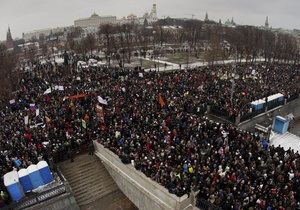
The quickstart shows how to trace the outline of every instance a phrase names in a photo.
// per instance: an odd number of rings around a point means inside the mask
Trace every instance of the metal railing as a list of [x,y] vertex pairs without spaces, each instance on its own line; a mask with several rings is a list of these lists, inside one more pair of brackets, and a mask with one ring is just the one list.
[[287,98],[287,102],[289,102],[295,100],[299,98],[299,94],[294,94],[296,95],[293,95]]
[[[67,152],[66,150],[64,154],[64,152],[62,152],[56,155],[53,155],[53,161],[54,163],[58,163],[66,160],[69,159]],[[84,144],[80,146],[73,149],[73,154],[74,156],[80,154],[82,154],[88,152],[88,149],[89,143],[85,143],[87,144]]]
[[221,210],[221,208],[217,206],[202,198],[199,198],[198,196],[196,203],[196,207],[197,207],[204,210]]
[[50,189],[43,192],[20,201],[12,204],[8,207],[8,209],[15,210],[19,210],[30,207],[31,206],[36,205],[50,199],[62,194],[66,192],[66,189],[64,185],[63,184]]
[[211,107],[211,113],[217,116],[233,123],[235,123],[235,116],[232,115],[231,117],[227,112],[219,110],[213,107]]
[[241,122],[243,122],[252,118],[256,116],[265,112],[265,110],[263,107],[262,109],[256,110],[250,113],[245,114],[241,116],[240,121]]

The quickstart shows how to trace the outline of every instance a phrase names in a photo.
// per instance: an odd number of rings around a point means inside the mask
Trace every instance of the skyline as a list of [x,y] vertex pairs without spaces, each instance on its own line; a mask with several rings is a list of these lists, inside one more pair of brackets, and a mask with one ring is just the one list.
[[150,13],[154,2],[157,6],[157,13],[159,20],[166,17],[177,18],[193,18],[203,20],[207,11],[209,19],[218,22],[220,18],[223,24],[228,19],[233,18],[236,23],[240,25],[249,25],[260,26],[264,25],[266,17],[268,16],[270,27],[276,28],[295,29],[300,29],[300,23],[296,20],[300,19],[300,15],[297,10],[300,6],[300,1],[294,0],[267,0],[263,1],[255,0],[250,1],[230,0],[225,1],[219,0],[212,0],[208,2],[203,0],[188,0],[184,1],[178,0],[172,0],[172,4],[164,0],[148,0],[144,1],[132,0],[63,0],[53,0],[50,2],[41,2],[37,0],[25,0],[21,1],[15,0],[1,2],[0,15],[1,13],[0,26],[0,41],[6,40],[6,34],[9,25],[13,39],[21,38],[23,32],[26,33],[36,30],[48,28],[65,27],[73,25],[75,20],[90,17],[94,12],[101,16],[110,15],[116,16],[119,19],[132,13],[140,17],[146,12]]

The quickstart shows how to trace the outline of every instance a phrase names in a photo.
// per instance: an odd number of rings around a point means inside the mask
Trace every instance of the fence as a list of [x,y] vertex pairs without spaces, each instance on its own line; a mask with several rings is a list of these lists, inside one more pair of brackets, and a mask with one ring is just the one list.
[[293,95],[287,98],[287,102],[289,102],[295,100],[299,98],[299,94],[294,94],[296,95]]
[[[69,158],[66,151],[64,154],[63,152],[56,155],[53,155],[53,161],[54,163],[58,163],[66,160]],[[73,149],[73,154],[75,155],[85,153],[88,151],[88,147],[89,143],[85,143],[87,144],[84,144],[80,146]]]
[[[275,101],[269,102],[261,109],[253,111],[253,112],[242,115],[240,119],[240,122],[243,122],[252,118],[263,113],[267,110],[270,110],[280,106],[284,105],[284,100],[282,101]],[[235,123],[235,116],[231,116],[226,112],[219,110],[213,107],[211,109],[211,113],[225,120]],[[299,98],[299,94],[297,94],[292,96],[287,99],[287,102],[290,102]]]
[[41,193],[36,194],[38,195],[30,196],[30,197],[20,201],[16,203],[11,204],[8,208],[8,209],[15,210],[19,210],[24,209],[29,207],[43,202],[57,196],[65,193],[66,191],[65,185],[62,184],[62,185],[57,186]]
[[199,198],[198,196],[196,203],[196,207],[197,207],[204,210],[220,210],[222,209],[217,206],[202,198]]
[[213,107],[211,109],[211,113],[221,118],[231,122],[234,123],[235,123],[235,116],[231,115],[233,116],[231,116],[226,112],[219,110]]

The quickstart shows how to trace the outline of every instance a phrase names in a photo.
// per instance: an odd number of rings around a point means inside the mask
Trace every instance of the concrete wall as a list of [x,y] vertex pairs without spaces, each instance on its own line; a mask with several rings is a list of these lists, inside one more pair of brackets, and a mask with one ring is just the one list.
[[254,131],[254,128],[255,124],[264,124],[265,122],[269,122],[269,118],[268,114],[270,114],[270,116],[276,116],[278,115],[284,117],[289,114],[292,113],[296,119],[297,118],[300,117],[300,99],[296,99],[296,100],[290,102],[285,105],[277,107],[277,108],[270,110],[249,120],[239,124],[238,126],[239,128],[251,131]]
[[157,183],[144,175],[143,173],[138,171],[130,164],[124,165],[120,160],[118,156],[109,150],[104,148],[103,145],[99,144],[98,142],[94,141],[95,150],[95,154],[101,159],[105,167],[108,171],[118,186],[121,190],[139,209],[144,210],[193,210],[195,203],[195,198],[192,194],[189,198],[186,194],[180,198],[173,194],[170,194],[167,189]]

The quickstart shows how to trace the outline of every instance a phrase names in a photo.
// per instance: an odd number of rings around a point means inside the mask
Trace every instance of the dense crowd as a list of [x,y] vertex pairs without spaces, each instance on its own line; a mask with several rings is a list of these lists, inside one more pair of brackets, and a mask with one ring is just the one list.
[[[69,73],[63,68],[49,64],[37,65],[35,70],[24,74],[20,84],[21,89],[16,92],[15,102],[1,110],[0,145],[1,176],[12,170],[26,167],[43,159],[50,162],[52,158],[66,154],[69,148],[78,148],[96,139],[119,156],[123,163],[132,163],[147,176],[166,187],[171,193],[181,196],[196,188],[200,189],[200,196],[225,209],[267,209],[294,209],[300,200],[299,153],[292,150],[285,151],[281,148],[274,148],[268,145],[263,136],[251,134],[245,131],[241,131],[230,125],[218,123],[207,119],[204,114],[208,105],[224,110],[233,115],[249,112],[249,103],[263,97],[280,92],[287,97],[299,93],[299,67],[291,65],[261,66],[252,66],[248,65],[238,66],[236,70],[229,66],[207,67],[165,73],[143,72],[138,69],[100,68],[92,68],[77,70],[74,65]],[[103,105],[105,120],[101,120],[97,117],[96,104],[100,104],[96,96],[100,96],[107,101],[107,105]],[[234,102],[230,104],[232,77],[234,72],[235,83]],[[85,93],[84,97],[70,99],[68,96],[77,96]],[[86,129],[82,127],[82,118],[88,123]],[[28,116],[28,124],[24,123],[24,116]],[[6,191],[2,181],[1,190]],[[44,92],[50,88],[51,92]],[[34,104],[34,109],[29,104]]]

